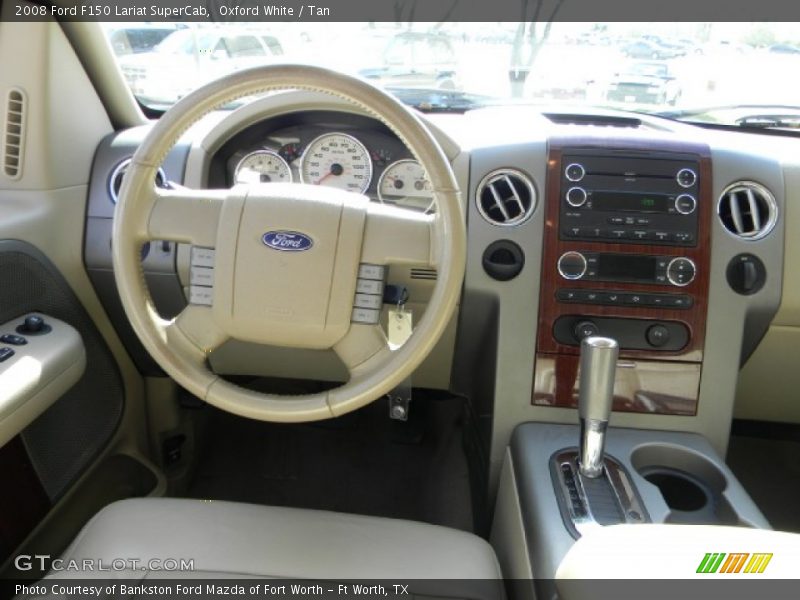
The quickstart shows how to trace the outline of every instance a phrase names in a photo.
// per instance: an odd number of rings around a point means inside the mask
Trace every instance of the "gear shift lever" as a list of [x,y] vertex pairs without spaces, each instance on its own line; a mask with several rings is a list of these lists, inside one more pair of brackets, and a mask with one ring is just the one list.
[[603,473],[603,460],[606,429],[611,413],[616,366],[618,354],[618,342],[610,338],[592,336],[583,339],[581,344],[580,367],[579,398],[580,431],[579,464],[581,474],[586,477],[597,478]]

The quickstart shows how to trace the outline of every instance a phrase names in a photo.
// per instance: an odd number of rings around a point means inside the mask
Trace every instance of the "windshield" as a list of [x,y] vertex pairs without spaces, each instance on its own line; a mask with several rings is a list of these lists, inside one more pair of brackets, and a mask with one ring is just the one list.
[[124,76],[142,105],[162,110],[207,81],[242,68],[277,62],[312,63],[364,77],[422,109],[463,110],[482,105],[513,103],[605,107],[669,115],[673,117],[736,124],[767,123],[780,126],[796,122],[800,106],[800,89],[793,74],[800,72],[800,28],[797,23],[338,23],[333,27],[326,23],[173,24],[178,29],[147,37],[141,32],[164,25],[143,23],[127,28],[129,38],[153,40],[152,46],[130,51],[130,45],[119,44],[119,25],[106,27]]
[[165,39],[156,45],[152,50],[164,54],[192,54],[196,52],[208,52],[212,50],[214,43],[218,40],[218,36],[212,34],[189,30],[181,30],[168,35]]

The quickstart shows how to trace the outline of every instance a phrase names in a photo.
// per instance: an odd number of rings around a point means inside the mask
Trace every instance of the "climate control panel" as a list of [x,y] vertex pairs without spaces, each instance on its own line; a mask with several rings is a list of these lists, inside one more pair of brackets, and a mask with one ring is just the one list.
[[563,253],[558,259],[556,267],[561,278],[572,281],[583,280],[592,281],[627,282],[684,287],[692,283],[697,275],[697,267],[692,259],[682,256],[666,256],[615,253],[585,252],[571,250]]

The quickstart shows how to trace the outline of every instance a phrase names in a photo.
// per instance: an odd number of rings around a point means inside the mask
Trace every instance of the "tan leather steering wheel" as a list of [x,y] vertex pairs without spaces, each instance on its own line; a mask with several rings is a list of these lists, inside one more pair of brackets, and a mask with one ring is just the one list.
[[[180,100],[156,122],[132,158],[119,195],[113,230],[113,266],[119,294],[132,327],[156,362],[182,387],[220,409],[251,418],[269,421],[298,422],[325,419],[353,411],[381,397],[408,376],[428,355],[449,322],[458,301],[465,269],[466,233],[459,192],[450,164],[432,135],[415,114],[390,95],[361,80],[314,66],[274,65],[240,71],[210,83]],[[438,208],[435,217],[372,202],[365,196],[324,187],[298,184],[239,185],[230,190],[187,189],[167,190],[154,187],[155,172],[180,136],[207,113],[239,98],[287,88],[323,92],[351,102],[392,129],[420,162],[429,176]],[[270,395],[247,390],[224,380],[209,369],[207,355],[230,338],[271,345],[334,350],[350,372],[349,382],[325,393],[297,396]],[[424,315],[411,337],[398,349],[390,349],[380,325],[350,323],[357,277],[360,265],[414,264],[438,269],[438,280]],[[147,240],[171,240],[215,249],[213,306],[189,305],[171,322],[158,317],[141,272],[140,249]],[[279,251],[265,242],[265,234],[300,233],[291,251]]]

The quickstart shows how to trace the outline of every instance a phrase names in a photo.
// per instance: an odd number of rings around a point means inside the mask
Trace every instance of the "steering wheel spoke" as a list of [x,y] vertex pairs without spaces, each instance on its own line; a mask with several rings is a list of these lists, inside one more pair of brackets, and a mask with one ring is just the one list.
[[167,240],[190,243],[201,246],[213,247],[216,243],[220,214],[225,200],[230,194],[230,190],[193,189],[180,186],[175,189],[154,188],[154,195],[147,226],[147,234],[149,239]]
[[196,361],[203,362],[208,355],[227,341],[230,337],[215,323],[211,306],[189,305],[175,318],[164,326],[165,337],[168,343],[174,343],[190,351]]
[[352,323],[348,333],[332,348],[348,370],[352,378],[358,376],[361,372],[365,372],[376,362],[389,356],[390,352],[387,339],[380,325]]
[[367,212],[361,258],[362,263],[382,265],[393,264],[408,264],[434,266],[435,259],[434,228],[436,216],[393,206],[375,203],[370,203]]

